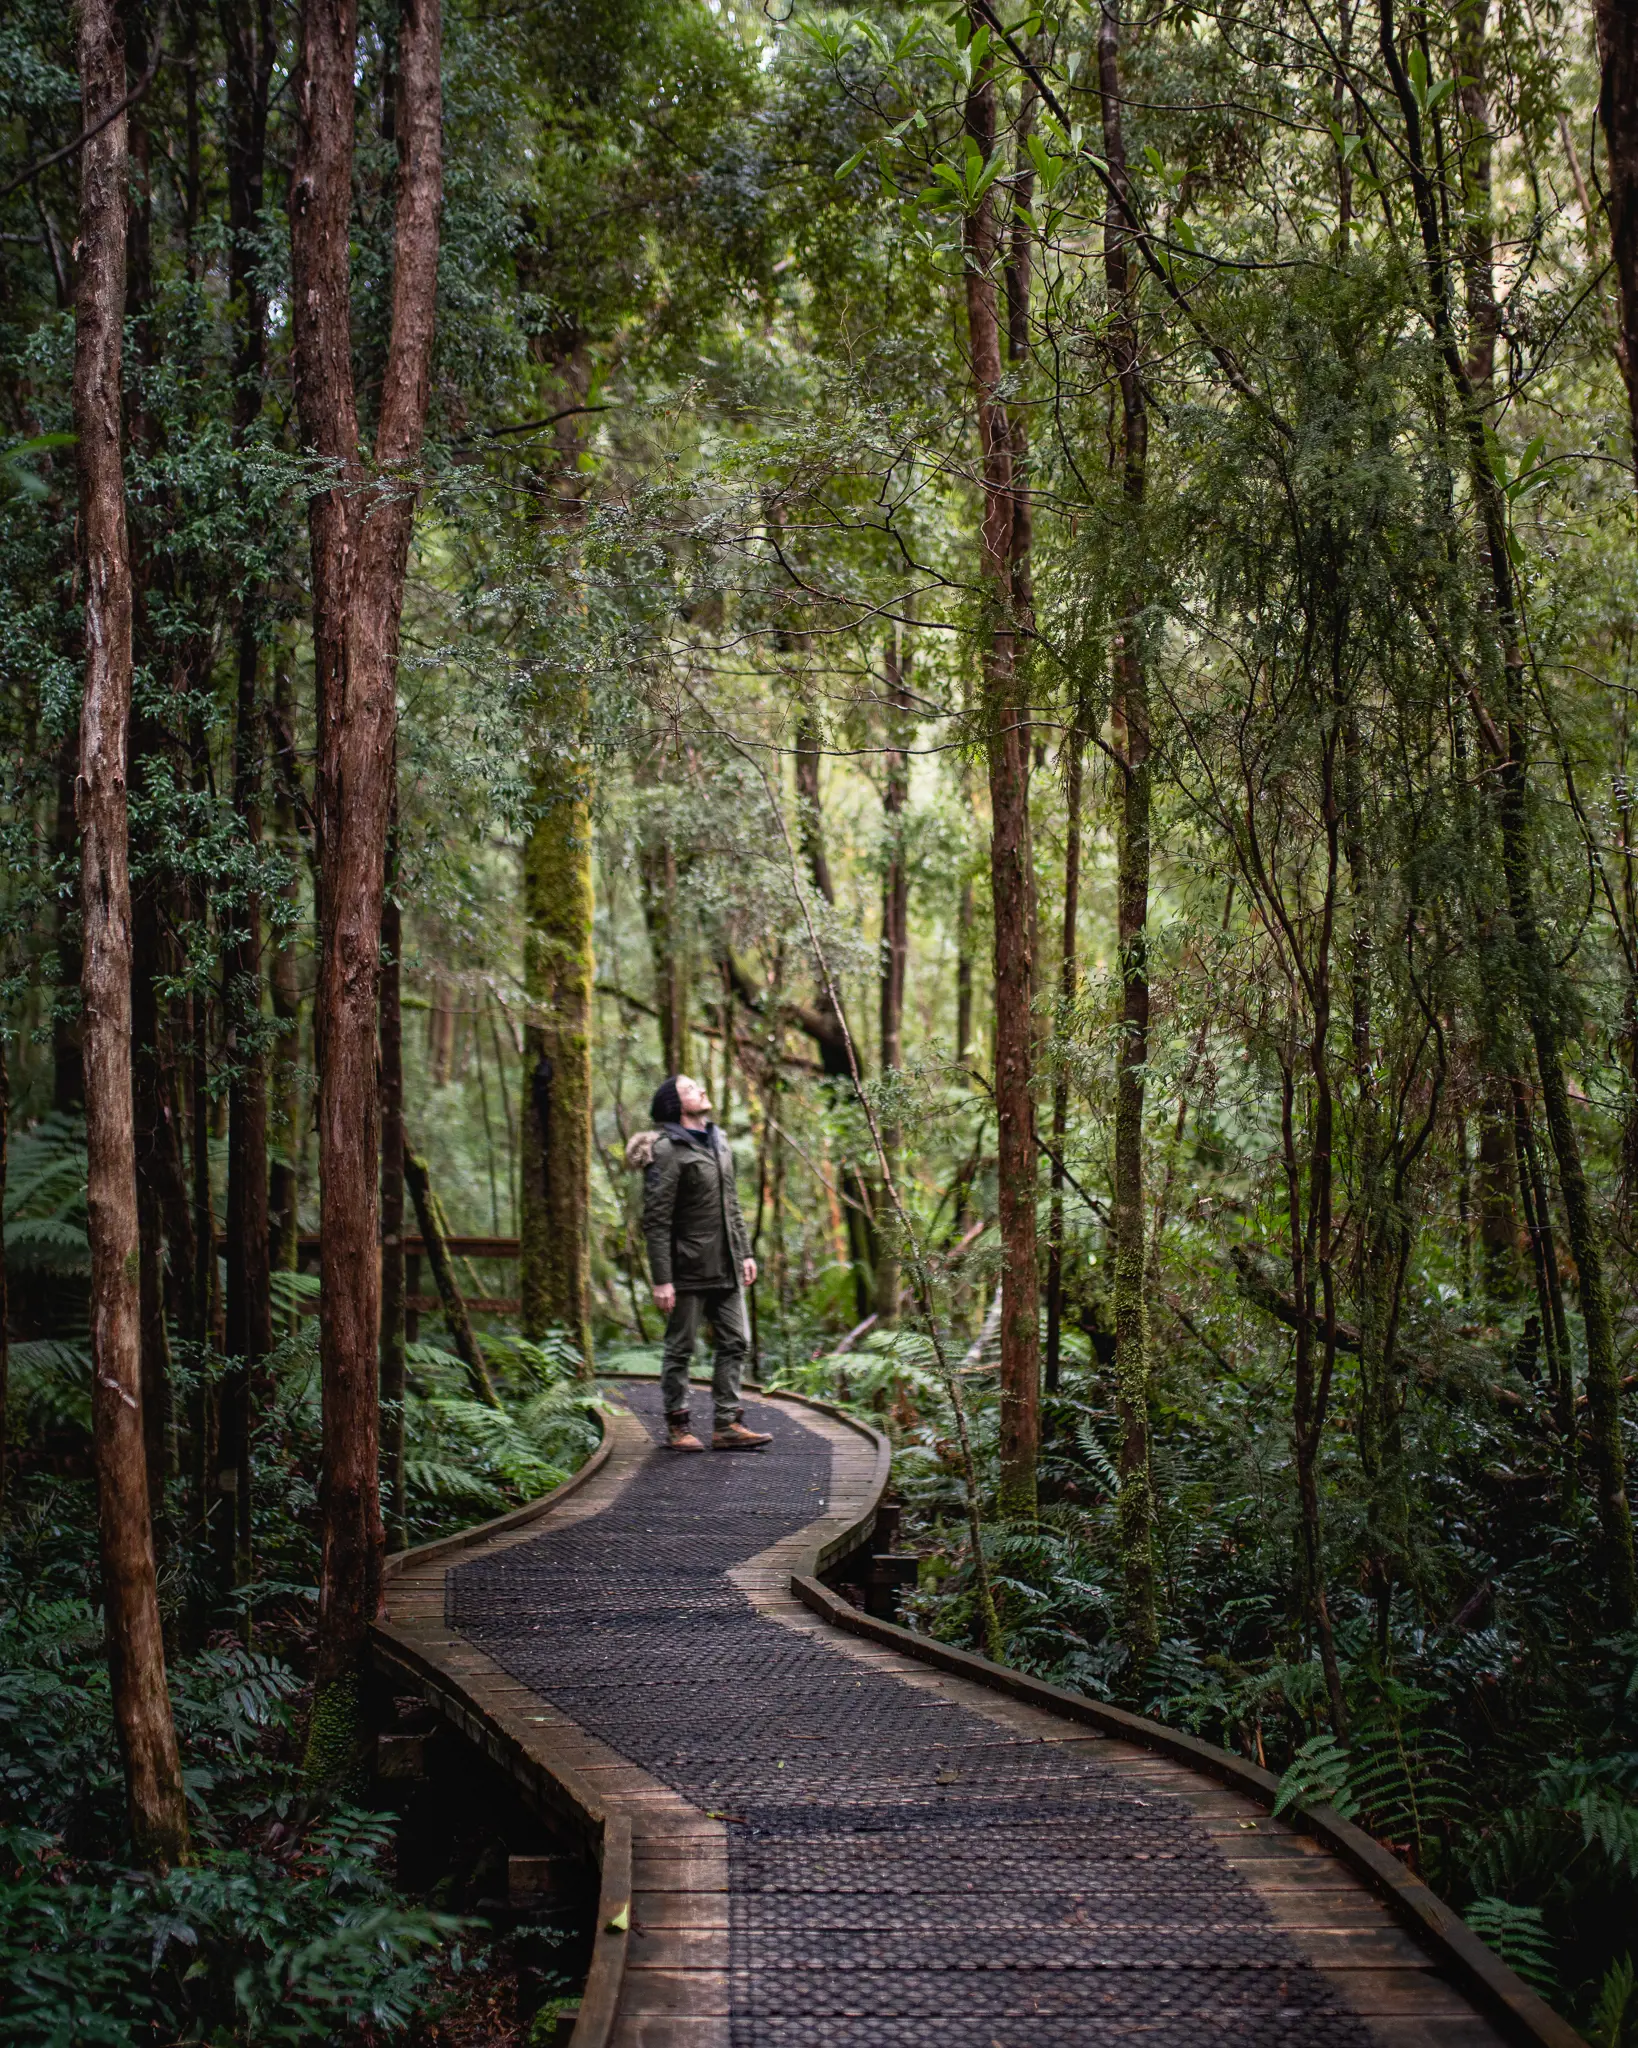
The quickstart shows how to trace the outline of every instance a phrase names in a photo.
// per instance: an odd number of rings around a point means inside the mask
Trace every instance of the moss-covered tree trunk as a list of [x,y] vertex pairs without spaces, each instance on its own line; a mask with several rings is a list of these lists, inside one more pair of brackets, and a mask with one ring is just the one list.
[[525,849],[523,871],[526,1015],[521,1163],[521,1306],[524,1335],[536,1340],[552,1325],[564,1329],[590,1375],[593,1357],[590,1329],[591,1009],[593,974],[590,773],[580,745],[589,709],[582,695],[564,688],[543,711],[544,738],[535,763],[536,817]]

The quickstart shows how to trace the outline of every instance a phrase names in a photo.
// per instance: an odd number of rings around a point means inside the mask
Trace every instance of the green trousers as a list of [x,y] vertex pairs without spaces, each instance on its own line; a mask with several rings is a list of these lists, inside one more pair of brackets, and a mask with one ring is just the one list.
[[727,1428],[741,1416],[741,1382],[748,1349],[739,1289],[679,1292],[666,1325],[661,1386],[664,1409],[668,1417],[686,1416],[689,1409],[689,1369],[702,1320],[710,1323],[714,1337],[713,1381],[714,1428]]

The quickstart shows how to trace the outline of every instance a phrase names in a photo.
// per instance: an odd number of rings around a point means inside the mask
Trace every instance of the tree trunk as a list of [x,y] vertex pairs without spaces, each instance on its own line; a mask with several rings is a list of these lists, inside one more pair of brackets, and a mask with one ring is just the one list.
[[1486,1076],[1479,1111],[1478,1164],[1478,1200],[1482,1282],[1486,1296],[1498,1302],[1511,1302],[1518,1293],[1517,1232],[1513,1198],[1513,1147],[1509,1139],[1510,1112],[1498,1099],[1500,1083]]
[[[225,1370],[219,1383],[217,1452],[213,1470],[216,1582],[221,1596],[250,1577],[252,1463],[250,1437],[256,1367],[272,1348],[266,1060],[263,1029],[262,905],[252,891],[235,916],[236,934],[224,957],[227,1059],[229,1067],[229,1148],[226,1226]],[[256,9],[225,4],[220,11],[227,54],[227,145],[229,202],[229,295],[236,308],[233,427],[235,445],[243,449],[262,406],[265,304],[258,280],[255,241],[263,197],[268,101],[274,50],[269,0],[257,0]],[[261,704],[261,590],[253,586],[244,596],[238,627],[238,684],[233,797],[248,847],[260,853],[265,735]]]
[[[591,1057],[594,902],[592,872],[590,701],[582,683],[560,674],[548,683],[534,711],[543,736],[535,764],[536,815],[524,856],[526,1093],[534,1111],[523,1118],[520,1223],[520,1292],[524,1335],[537,1339],[555,1324],[578,1351],[582,1376],[592,1375],[590,1232],[592,1137]],[[581,341],[558,352],[557,369],[568,402],[556,423],[555,499],[571,524],[583,518],[582,413],[592,368],[585,344]],[[681,1016],[672,1016],[672,1046],[686,1064],[686,997]]]
[[1540,1331],[1561,1439],[1564,1462],[1563,1488],[1566,1501],[1573,1499],[1577,1480],[1577,1455],[1572,1357],[1548,1193],[1535,1140],[1527,1086],[1521,1076],[1510,1079],[1513,1106],[1516,1167],[1536,1289]]
[[397,896],[397,847],[395,829],[389,843],[383,917],[379,1033],[381,1136],[381,1311],[379,1389],[385,1452],[387,1549],[394,1552],[406,1547],[405,1446],[406,1334],[404,1223],[405,1167],[401,986],[402,916]]
[[[172,1537],[166,1495],[178,1468],[168,1308],[174,1315],[178,1336],[185,1344],[194,1340],[194,1236],[182,1157],[174,1052],[159,998],[159,986],[169,966],[161,922],[160,879],[152,875],[133,885],[132,1044],[134,1117],[139,1211],[139,1301],[147,1477],[158,1565],[162,1570]],[[157,738],[150,723],[139,715],[131,720],[131,782],[141,785],[141,758]]]
[[[986,600],[982,717],[990,788],[995,1004],[995,1094],[998,1124],[998,1208],[1003,1259],[1000,1382],[1000,1476],[997,1505],[1004,1516],[1031,1516],[1035,1512],[1039,1425],[1036,1241],[1036,1154],[1032,1078],[1032,870],[1029,815],[1030,709],[1019,686],[1013,590],[1014,481],[1011,425],[1002,396],[1001,336],[995,275],[998,239],[992,186],[965,222],[965,282],[969,353],[982,462],[983,494],[981,561]],[[988,163],[996,148],[996,91],[988,57],[975,74],[965,105],[965,129]]]
[[973,1026],[973,971],[974,949],[973,936],[976,919],[975,890],[971,875],[963,879],[957,910],[956,1058],[957,1065],[965,1065],[969,1058]]
[[1625,0],[1595,0],[1595,20],[1601,73],[1599,111],[1608,144],[1608,209],[1620,304],[1620,364],[1628,396],[1636,480],[1638,476],[1638,18]]
[[269,974],[271,1005],[275,1023],[272,1070],[278,1149],[270,1168],[270,1258],[274,1271],[295,1272],[298,1262],[300,1163],[303,1147],[302,1091],[300,1081],[300,996],[293,915],[301,893],[297,862],[300,846],[295,802],[297,768],[293,756],[295,709],[289,651],[281,642],[274,655],[275,764],[274,837],[291,864],[285,890],[287,927],[273,949]]
[[9,1395],[9,1290],[5,1264],[4,1208],[11,1113],[11,1091],[9,1065],[4,1037],[0,1034],[0,1517],[4,1514],[8,1499],[10,1432]]
[[652,965],[655,1004],[662,1060],[667,1076],[685,1071],[688,1063],[688,966],[679,911],[678,870],[675,846],[668,832],[662,829],[652,841],[646,838],[638,860],[642,901]]
[[[909,943],[909,879],[904,842],[904,828],[909,789],[908,721],[911,709],[907,682],[908,658],[902,644],[902,629],[896,627],[887,652],[888,748],[884,756],[885,776],[883,803],[886,858],[883,876],[880,993],[881,1071],[890,1088],[896,1084],[903,1065],[903,1018]],[[878,1249],[875,1272],[875,1310],[882,1325],[891,1327],[899,1316],[901,1283],[899,1253],[890,1236]],[[898,1116],[891,1108],[882,1126],[882,1141],[892,1179],[899,1182],[903,1133]]]
[[[1151,815],[1150,720],[1147,671],[1139,639],[1143,593],[1132,580],[1123,595],[1112,717],[1122,803],[1118,859],[1118,955],[1123,994],[1114,1141],[1115,1319],[1121,1484],[1118,1509],[1126,1626],[1135,1657],[1143,1658],[1157,1642],[1153,1541],[1154,1515],[1148,1428],[1150,1385],[1145,1228],[1144,1116],[1150,999],[1146,949]],[[1147,422],[1140,363],[1136,284],[1120,214],[1112,210],[1105,226],[1105,267],[1110,313],[1110,340],[1121,393],[1123,490],[1130,517],[1129,547],[1136,548],[1146,486]],[[1105,8],[1098,43],[1104,151],[1112,179],[1123,193],[1128,188],[1120,94],[1118,24]]]
[[378,1360],[380,1329],[377,1049],[379,961],[392,769],[399,625],[419,459],[429,399],[442,184],[439,0],[404,0],[400,16],[395,132],[398,153],[391,325],[375,452],[378,481],[365,514],[351,361],[349,239],[354,127],[355,0],[306,0],[294,92],[299,127],[290,189],[295,383],[304,441],[338,472],[338,488],[316,494],[310,504],[319,736],[316,808],[323,924],[315,1023],[320,1068],[321,1296],[320,1341],[323,1415],[322,1553],[314,1704],[306,1769],[316,1782],[354,1776],[363,1750],[362,1695],[367,1632],[380,1600],[383,1536],[379,1508]]
[[97,1477],[104,1606],[115,1721],[124,1766],[133,1854],[146,1867],[162,1870],[188,1858],[187,1811],[168,1692],[148,1498],[141,1395],[139,1248],[131,1055],[131,917],[127,817],[127,745],[132,686],[131,597],[121,451],[121,349],[125,291],[127,139],[124,115],[113,113],[126,92],[123,38],[112,0],[81,0],[79,28],[81,115],[91,133],[81,155],[74,404],[85,586],[85,673],[79,758],[78,813],[82,850],[84,1064],[88,1151],[87,1204],[92,1267],[93,1442]]
[[591,1014],[593,910],[589,766],[574,743],[583,732],[590,709],[580,692],[564,687],[563,718],[548,721],[552,742],[568,751],[543,750],[536,764],[536,816],[524,854],[526,1024],[520,1230],[522,1327],[526,1337],[538,1341],[552,1325],[563,1329],[589,1377],[594,1365],[590,1323]]
[[[1084,743],[1079,706],[1065,745],[1066,848],[1060,964],[1060,1036],[1067,1034],[1079,987],[1078,962],[1078,903],[1081,855]],[[1057,1393],[1060,1382],[1064,1201],[1069,1076],[1065,1062],[1060,1058],[1054,1071],[1051,1112],[1051,1152],[1045,1384],[1049,1394]]]
[[77,735],[66,736],[58,754],[53,852],[58,875],[55,945],[58,975],[52,1011],[53,1110],[61,1114],[73,1114],[84,1106],[84,1093],[80,991],[83,966],[77,880],[79,873],[75,789],[78,749]]
[[427,1164],[405,1146],[403,1150],[403,1178],[413,1198],[419,1229],[432,1269],[445,1320],[457,1352],[466,1366],[474,1397],[493,1410],[501,1407],[455,1275],[440,1208],[432,1192]]
[[[272,1350],[266,1070],[263,1038],[261,905],[252,892],[237,913],[238,934],[226,960],[227,1055],[230,1066],[228,1175],[226,1221],[226,1368],[219,1383],[216,1482],[222,1496],[216,1514],[218,1592],[246,1583],[250,1575],[251,1479],[250,1427],[257,1366]],[[253,614],[241,622],[238,711],[235,751],[235,803],[247,841],[254,850],[260,848],[264,733],[259,701],[260,656]]]

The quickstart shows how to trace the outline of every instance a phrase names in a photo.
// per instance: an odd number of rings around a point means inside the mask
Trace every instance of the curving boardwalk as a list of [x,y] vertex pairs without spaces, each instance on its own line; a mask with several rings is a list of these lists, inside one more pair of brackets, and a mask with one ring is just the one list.
[[[756,1402],[752,1419],[776,1439],[763,1455],[682,1457],[663,1451],[657,1389],[626,1385],[603,1469],[536,1529],[507,1532],[471,1556],[407,1575],[393,1608],[485,1707],[548,1745],[554,1763],[632,1823],[630,1937],[598,2037],[632,2048],[1089,2048],[1106,2042],[1288,2044],[1290,2048],[1486,2048],[1507,2038],[1474,2010],[1368,1888],[1316,1843],[1197,1771],[829,1627],[791,1597],[789,1578],[872,1504],[873,1446],[816,1410]],[[1573,2038],[1514,2028],[1512,2039]]]
[[1215,1752],[1173,1761],[1177,1741],[1072,1700],[1023,1699],[902,1650],[903,1635],[842,1612],[848,1631],[816,1616],[791,1591],[829,1542],[847,1544],[886,1477],[869,1436],[793,1400],[750,1405],[775,1444],[759,1456],[679,1456],[663,1450],[654,1384],[621,1384],[599,1457],[544,1504],[391,1562],[391,1618],[376,1625],[377,1662],[399,1695],[408,1685],[517,1781],[525,1801],[578,1831],[602,1861],[600,1928],[572,2048],[1100,2048],[1108,2042],[1324,2045],[1328,2048],[1577,2048],[1579,2039],[1379,1850],[1344,1828],[1325,1847],[1219,1777],[1242,1768]]

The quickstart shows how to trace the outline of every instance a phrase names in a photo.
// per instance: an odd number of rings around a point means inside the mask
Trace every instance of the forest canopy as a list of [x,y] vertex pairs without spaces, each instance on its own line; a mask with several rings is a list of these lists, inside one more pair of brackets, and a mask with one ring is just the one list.
[[[0,1170],[6,1189],[0,1327],[1,1626],[34,1700],[67,1624],[109,1640],[96,1797],[43,1821],[0,1810],[0,1859],[45,1897],[45,1861],[123,1857],[162,1872],[241,1852],[273,1809],[190,1798],[209,1658],[264,1655],[263,1761],[319,1815],[345,1813],[366,1737],[361,1659],[388,1552],[543,1492],[590,1446],[597,1371],[654,1370],[661,1335],[627,1150],[663,1077],[699,1078],[733,1154],[758,1278],[747,1291],[754,1375],[857,1408],[894,1437],[920,1629],[1211,1737],[1361,1820],[1597,2042],[1638,2041],[1638,1580],[1627,1478],[1638,1376],[1638,853],[1633,844],[1638,371],[1638,25],[1612,0],[822,8],[673,0],[97,0],[12,0],[0,18]],[[445,1930],[414,1922],[395,1996],[410,2015]],[[23,1964],[0,1993],[46,2027]],[[218,2024],[177,1987],[165,2026]]]

